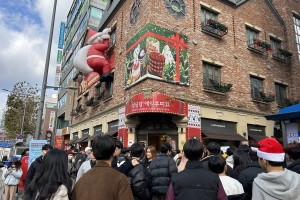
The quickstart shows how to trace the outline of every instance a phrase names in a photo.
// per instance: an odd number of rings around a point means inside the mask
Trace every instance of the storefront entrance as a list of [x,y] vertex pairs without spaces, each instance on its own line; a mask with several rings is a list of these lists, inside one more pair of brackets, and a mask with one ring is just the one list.
[[145,144],[145,146],[154,146],[158,152],[159,149],[160,151],[161,145],[165,142],[169,142],[171,145],[172,146],[172,150],[175,151],[178,149],[178,136],[177,134],[155,133],[150,133],[146,134],[138,134],[137,137],[137,142],[140,142]]

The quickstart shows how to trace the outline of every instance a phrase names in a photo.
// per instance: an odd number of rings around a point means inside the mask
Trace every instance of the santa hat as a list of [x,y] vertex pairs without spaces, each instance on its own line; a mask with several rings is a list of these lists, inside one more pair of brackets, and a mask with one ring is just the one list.
[[[257,152],[257,156],[260,158],[263,158],[269,161],[279,162],[283,162],[285,157],[284,149],[283,148],[278,141],[274,138],[267,138],[257,142],[259,143],[255,146],[258,147],[259,148],[251,148],[252,150]],[[252,145],[254,146],[256,145]]]

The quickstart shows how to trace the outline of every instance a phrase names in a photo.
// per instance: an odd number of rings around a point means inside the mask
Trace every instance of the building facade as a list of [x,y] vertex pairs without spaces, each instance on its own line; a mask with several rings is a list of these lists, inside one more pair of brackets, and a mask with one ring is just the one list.
[[[278,109],[298,102],[300,85],[297,81],[299,74],[299,40],[299,12],[299,2],[260,0],[254,1],[244,0],[238,1],[218,0],[188,1],[184,0],[166,1],[150,0],[146,1],[136,0],[109,1],[99,27],[99,31],[112,28],[110,46],[105,55],[113,68],[114,81],[110,83],[96,82],[83,90],[76,91],[74,97],[75,101],[73,108],[76,112],[72,118],[70,138],[73,143],[90,143],[95,136],[102,133],[117,136],[127,147],[137,141],[160,148],[162,142],[169,141],[174,149],[182,149],[187,138],[195,137],[207,142],[214,140],[224,146],[237,145],[241,142],[251,139],[259,140],[274,135],[274,121],[267,121],[264,116],[271,113],[277,113]],[[88,82],[84,76],[76,84],[81,87],[82,80]]]
[[[63,56],[61,70],[60,87],[65,88],[74,84],[72,80],[76,73],[76,69],[74,68],[72,64],[74,57],[79,49],[81,48],[83,43],[83,39],[87,33],[89,29],[94,29],[96,30],[102,17],[103,12],[106,6],[106,1],[86,0],[74,0],[67,17],[65,36],[63,52]],[[74,106],[72,100],[67,103],[67,99],[72,97],[73,92],[66,89],[60,89],[58,95],[58,102],[56,134],[60,135],[65,134],[65,142],[68,142],[69,138],[69,126],[71,121],[69,109],[66,107],[70,106]],[[69,97],[67,96],[69,91]]]

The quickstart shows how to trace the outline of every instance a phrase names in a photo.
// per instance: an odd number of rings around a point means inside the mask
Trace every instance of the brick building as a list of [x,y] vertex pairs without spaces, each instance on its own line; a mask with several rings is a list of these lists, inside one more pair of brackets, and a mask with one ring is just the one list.
[[[106,51],[107,57],[113,68],[114,81],[108,83],[82,78],[77,83],[80,87],[83,79],[87,88],[76,91],[73,110],[77,113],[72,117],[71,132],[71,139],[77,137],[82,139],[73,140],[73,143],[91,142],[95,135],[104,133],[116,136],[127,146],[135,142],[142,142],[159,148],[162,142],[169,141],[174,149],[181,149],[187,138],[194,137],[207,141],[216,140],[223,146],[235,145],[252,138],[257,140],[274,135],[274,122],[265,120],[264,115],[274,113],[286,105],[295,103],[300,98],[298,78],[299,74],[299,65],[300,40],[296,43],[296,38],[300,39],[300,31],[299,16],[300,6],[297,1],[279,0],[256,0],[252,1],[244,0],[235,1],[231,0],[182,0],[170,1],[150,0],[146,1],[136,0],[109,1],[99,26],[99,31],[111,27],[111,47]],[[295,33],[295,26],[299,32]]]

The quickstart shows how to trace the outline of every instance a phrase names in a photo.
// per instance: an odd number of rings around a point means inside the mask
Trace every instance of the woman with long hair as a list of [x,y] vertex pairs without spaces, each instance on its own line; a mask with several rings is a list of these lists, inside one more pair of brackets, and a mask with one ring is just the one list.
[[13,160],[10,167],[9,168],[5,168],[3,172],[3,175],[5,179],[4,181],[5,187],[4,200],[14,199],[20,179],[23,173],[21,167],[21,162],[17,160]]
[[71,191],[72,183],[69,175],[67,171],[68,165],[68,157],[66,151],[56,149],[52,149],[44,156],[43,160],[39,169],[31,183],[29,185],[25,192],[25,200],[53,200],[57,199],[64,200],[68,200],[71,196]]
[[241,150],[236,150],[233,154],[233,170],[235,171],[235,175],[234,177],[236,180],[239,174],[244,168],[245,167],[248,165],[249,161],[248,154]]
[[155,147],[153,146],[148,146],[146,149],[146,153],[144,163],[144,167],[147,168],[148,168],[148,167],[153,159],[157,158],[158,156],[158,154]]

